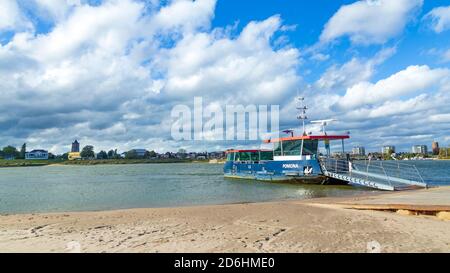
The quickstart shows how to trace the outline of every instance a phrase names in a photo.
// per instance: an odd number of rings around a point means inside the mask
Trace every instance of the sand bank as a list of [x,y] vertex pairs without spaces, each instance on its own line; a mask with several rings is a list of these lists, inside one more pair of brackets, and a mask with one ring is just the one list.
[[[349,204],[373,203],[384,198],[395,201],[395,193],[371,197],[328,199],[317,199],[302,201],[288,201],[265,203],[241,204],[177,208],[158,208],[121,210],[113,211],[30,214],[0,216],[0,252],[172,252],[366,252],[370,250],[385,252],[450,252],[450,221],[445,221],[433,216],[423,215],[406,215],[384,211],[352,209],[347,208]],[[402,193],[411,196],[409,200],[414,200],[414,194],[419,194],[422,203],[425,198],[422,191]]]

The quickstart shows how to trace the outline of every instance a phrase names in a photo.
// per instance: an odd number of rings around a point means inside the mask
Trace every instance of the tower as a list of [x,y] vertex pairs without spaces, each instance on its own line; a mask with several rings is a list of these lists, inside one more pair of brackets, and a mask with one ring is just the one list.
[[439,155],[440,150],[439,145],[439,143],[435,141],[432,144],[432,151],[433,155]]
[[73,152],[78,153],[80,150],[79,146],[80,148],[80,144],[79,143],[76,139],[72,144],[71,152]]

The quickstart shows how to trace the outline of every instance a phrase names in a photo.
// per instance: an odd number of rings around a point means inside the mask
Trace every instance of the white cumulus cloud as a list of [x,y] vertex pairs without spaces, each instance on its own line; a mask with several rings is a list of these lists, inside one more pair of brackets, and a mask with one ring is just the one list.
[[73,2],[67,1],[35,0],[31,1],[42,9],[38,15],[51,14],[54,25],[45,33],[36,33],[32,28],[17,32],[6,44],[0,45],[0,109],[15,109],[0,115],[0,143],[18,145],[24,142],[30,142],[30,148],[51,148],[54,153],[65,152],[70,142],[77,137],[84,144],[94,144],[97,150],[118,147],[124,149],[140,147],[161,151],[176,150],[177,143],[170,139],[170,110],[174,104],[182,103],[190,105],[196,95],[204,97],[205,106],[233,101],[237,103],[282,102],[284,97],[294,90],[300,79],[297,73],[300,53],[287,42],[284,46],[273,46],[276,33],[286,31],[280,16],[273,16],[261,21],[250,22],[239,32],[233,27],[211,29],[211,22],[214,16],[216,0],[179,0],[161,4],[156,2],[128,0],[110,0],[94,5],[86,1]]
[[446,7],[442,6],[444,7],[438,7],[431,10],[424,18],[428,20],[430,20],[431,27],[436,33],[440,33],[446,30],[450,29],[450,6],[446,6]]
[[217,40],[213,34],[199,33],[185,37],[176,46],[161,57],[160,63],[164,66],[167,72],[167,78],[164,91],[174,97],[191,97],[198,94],[208,97],[215,97],[220,96],[229,100],[245,103],[271,102],[273,103],[280,102],[288,92],[294,89],[299,80],[296,70],[298,64],[299,52],[294,48],[289,48],[274,50],[271,46],[271,38],[275,32],[280,30],[281,20],[279,16],[274,16],[260,22],[251,22],[245,27],[237,38],[225,37]]
[[422,6],[424,0],[378,0],[374,1],[365,0],[342,6],[332,17],[326,24],[320,37],[322,43],[331,41],[340,37],[347,36],[354,44],[380,44],[385,42],[401,33],[404,28],[411,18],[414,11]]
[[373,75],[376,67],[382,63],[396,52],[396,48],[386,48],[377,53],[373,58],[366,60],[354,57],[351,60],[340,66],[334,65],[330,66],[315,84],[315,86],[321,90],[329,91],[334,89],[337,91],[347,88],[359,82],[369,80]]
[[0,3],[0,31],[5,30],[10,30],[8,31],[17,30],[21,30],[28,29],[33,27],[30,21],[26,19],[26,18],[21,11],[18,4],[16,0],[2,0]]
[[406,95],[413,95],[417,92],[424,92],[431,91],[430,89],[436,86],[444,86],[443,82],[447,83],[450,75],[450,70],[443,68],[432,69],[425,65],[421,66],[410,66],[405,69],[375,83],[365,82],[361,82],[347,89],[346,93],[339,101],[336,105],[339,107],[348,109],[354,107],[360,107],[369,104],[373,104],[394,98]]

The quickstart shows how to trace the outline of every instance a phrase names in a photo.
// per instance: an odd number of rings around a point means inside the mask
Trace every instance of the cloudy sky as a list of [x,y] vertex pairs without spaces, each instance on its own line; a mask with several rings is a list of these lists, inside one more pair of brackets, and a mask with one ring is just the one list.
[[97,150],[115,148],[123,151],[132,148],[176,151],[182,147],[191,150],[218,150],[246,143],[204,141],[200,142],[177,142],[171,139],[170,130],[173,122],[170,113],[173,106],[180,103],[192,105],[194,96],[202,96],[206,105],[245,104],[279,104],[281,108],[281,129],[294,128],[298,123],[292,101],[297,92],[305,95],[312,119],[335,118],[340,120],[328,129],[337,133],[350,131],[352,139],[348,146],[365,145],[368,150],[378,150],[382,144],[396,145],[400,150],[409,150],[412,144],[429,144],[434,140],[446,145],[450,142],[450,6],[448,0],[293,1],[263,0],[51,0],[0,0],[0,146],[28,144],[29,149],[44,148],[56,153],[66,152],[76,137],[83,144],[93,144]]

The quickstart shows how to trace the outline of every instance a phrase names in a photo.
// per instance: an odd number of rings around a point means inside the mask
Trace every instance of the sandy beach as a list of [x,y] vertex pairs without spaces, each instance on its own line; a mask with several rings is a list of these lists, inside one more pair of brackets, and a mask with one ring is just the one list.
[[[438,206],[439,211],[446,210],[449,187],[444,190],[427,190],[403,193],[389,193],[372,196],[345,198],[332,198],[262,203],[173,208],[156,208],[107,211],[6,215],[0,216],[0,252],[203,252],[378,252],[450,252],[450,222],[444,217],[438,217],[431,211]],[[421,200],[434,193],[437,204],[433,200],[421,205],[422,213],[409,213],[405,208],[414,205],[409,200]],[[403,200],[403,210],[390,209],[376,210],[363,206],[386,203],[392,206],[400,205]],[[359,203],[358,209],[351,207]]]

